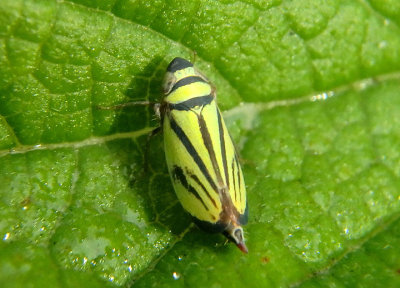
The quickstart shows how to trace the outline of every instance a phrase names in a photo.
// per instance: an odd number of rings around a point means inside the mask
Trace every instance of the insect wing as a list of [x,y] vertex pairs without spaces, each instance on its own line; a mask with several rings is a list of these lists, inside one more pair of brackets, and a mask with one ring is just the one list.
[[232,202],[239,214],[245,214],[246,203],[245,188],[242,174],[231,138],[228,133],[224,121],[214,99],[208,103],[186,109],[172,109],[167,112],[164,118],[164,140],[166,157],[169,170],[176,193],[183,207],[193,216],[200,220],[215,223],[220,220],[219,217],[222,210],[221,193],[229,193]]

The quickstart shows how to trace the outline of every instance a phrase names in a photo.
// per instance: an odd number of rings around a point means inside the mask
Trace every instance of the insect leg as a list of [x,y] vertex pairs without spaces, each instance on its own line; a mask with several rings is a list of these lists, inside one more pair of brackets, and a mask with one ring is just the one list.
[[144,106],[155,105],[156,103],[157,102],[148,101],[144,100],[146,101],[139,101],[123,103],[117,105],[109,106],[96,106],[98,109],[103,110],[113,110],[122,109],[126,107],[137,106]]
[[149,164],[149,156],[150,142],[153,137],[154,136],[158,135],[161,131],[162,133],[162,127],[160,126],[158,127],[157,127],[150,132],[147,137],[145,149],[144,154],[144,171],[145,173],[148,172]]
[[195,61],[196,63],[197,51],[195,50],[192,51],[193,53],[191,61],[194,65]]

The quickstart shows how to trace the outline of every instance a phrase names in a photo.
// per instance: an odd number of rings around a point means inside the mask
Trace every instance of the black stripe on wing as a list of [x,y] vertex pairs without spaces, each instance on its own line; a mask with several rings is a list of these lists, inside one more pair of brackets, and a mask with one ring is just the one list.
[[241,172],[238,159],[236,154],[235,153],[234,161],[236,165],[237,171],[236,170],[238,182],[238,190],[239,194],[240,202],[242,201],[242,195],[241,191],[242,189],[241,176]]
[[175,165],[173,166],[172,175],[174,179],[174,180],[179,182],[184,186],[186,190],[193,194],[203,205],[204,207],[207,211],[209,210],[207,206],[194,187],[189,184],[184,173],[182,168],[178,166]]
[[221,150],[222,161],[224,170],[225,178],[225,183],[229,190],[230,187],[228,170],[228,167],[226,155],[225,138],[225,133],[222,122],[222,117],[220,113],[219,109],[217,109],[218,121],[219,131]]
[[238,182],[236,181],[237,177],[234,177],[237,175],[235,175],[237,167],[235,162],[235,158],[233,158],[232,161],[231,170],[232,168],[232,176],[233,184],[233,188],[235,192],[235,201],[237,201],[237,194],[241,192],[237,190],[239,189],[238,188],[236,184]]
[[216,185],[211,177],[209,172],[203,161],[200,157],[198,153],[189,139],[181,127],[176,123],[175,119],[171,116],[170,115],[169,119],[171,127],[174,132],[196,164],[199,168],[202,173],[207,180],[214,191],[218,194],[218,190]]
[[211,196],[203,184],[200,180],[196,175],[191,173],[187,171],[186,171],[189,176],[201,187],[203,191],[207,196],[213,204],[216,209],[217,207],[217,205],[215,201]]
[[[202,114],[200,113],[201,114],[197,114],[198,122],[200,129],[200,130],[204,145],[206,148],[208,152],[214,171],[217,179],[218,187],[221,188],[226,184],[223,181],[219,165],[218,164],[211,137],[209,130]],[[222,189],[218,189],[219,192]]]

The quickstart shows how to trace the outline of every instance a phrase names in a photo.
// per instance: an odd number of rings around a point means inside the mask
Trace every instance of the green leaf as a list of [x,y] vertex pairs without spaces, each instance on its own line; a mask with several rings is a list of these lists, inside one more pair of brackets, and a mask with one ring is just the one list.
[[[397,1],[312,0],[276,1],[104,1],[2,0],[0,14],[0,238],[0,281],[3,287],[150,287],[277,287],[366,286],[395,287],[400,285],[400,149],[400,7]],[[127,107],[121,110],[103,110],[98,108],[138,100],[160,100],[160,87],[166,66],[176,56],[195,59],[195,64],[218,88],[218,101],[241,155],[248,193],[250,218],[245,230],[249,254],[244,255],[221,235],[210,235],[197,229],[177,201],[166,169],[161,136],[154,137],[150,146],[149,172],[143,172],[147,135],[157,124],[151,107]]]

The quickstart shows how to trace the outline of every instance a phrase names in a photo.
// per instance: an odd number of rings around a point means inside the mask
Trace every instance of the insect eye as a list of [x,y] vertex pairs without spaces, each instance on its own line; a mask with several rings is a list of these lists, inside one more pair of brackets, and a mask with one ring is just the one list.
[[237,228],[234,232],[235,238],[237,239],[234,239],[238,242],[242,242],[243,240],[243,232],[242,228]]
[[174,74],[169,72],[167,72],[164,79],[163,84],[163,90],[164,94],[168,94],[171,90],[173,86],[176,82],[176,78]]

